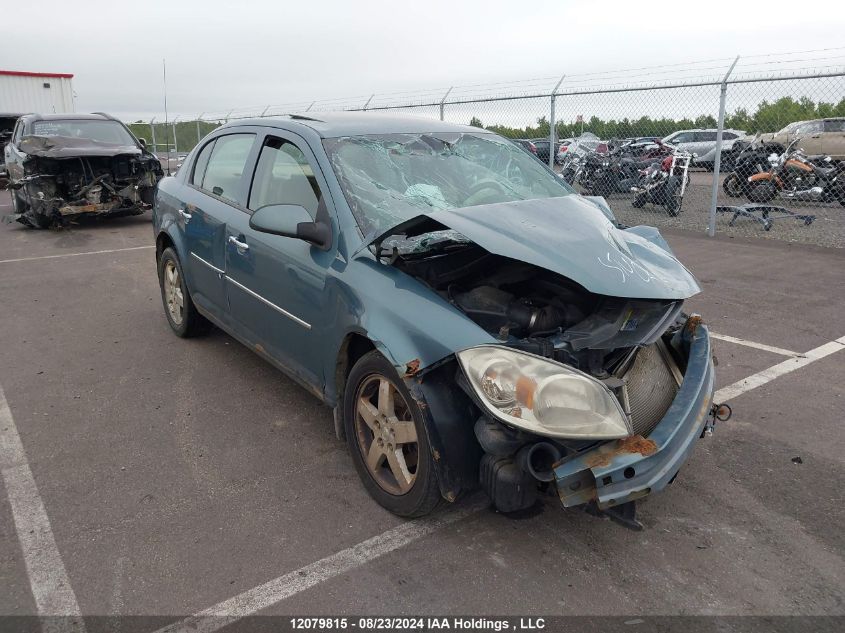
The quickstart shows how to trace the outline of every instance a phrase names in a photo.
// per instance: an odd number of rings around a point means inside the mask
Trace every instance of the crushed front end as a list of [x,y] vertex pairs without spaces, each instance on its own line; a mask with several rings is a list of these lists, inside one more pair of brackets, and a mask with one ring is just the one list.
[[112,216],[140,214],[151,207],[156,186],[163,174],[160,162],[151,153],[134,148],[113,148],[91,147],[85,144],[83,139],[61,139],[41,137],[30,137],[22,142],[22,148],[27,148],[27,157],[23,162],[24,176],[10,185],[23,204],[23,209],[12,219],[36,228],[67,224],[70,220],[84,216]]
[[[662,392],[666,383],[655,378],[652,385],[638,385],[638,407],[643,427],[637,435],[604,443],[592,449],[572,454],[557,462],[553,469],[557,493],[564,507],[586,506],[593,513],[604,513],[630,527],[637,528],[633,503],[638,499],[663,489],[672,482],[691,452],[696,440],[703,435],[713,409],[714,370],[709,332],[695,315],[667,338],[665,345],[671,348],[684,365],[681,383],[668,407],[663,410],[666,397]],[[629,392],[633,392],[634,386],[629,384]]]
[[683,465],[712,412],[714,373],[709,334],[700,317],[683,314],[683,295],[661,299],[612,296],[591,292],[572,280],[547,269],[495,255],[472,244],[452,248],[417,251],[393,257],[393,265],[424,282],[491,335],[492,342],[458,351],[457,383],[476,405],[474,435],[482,451],[478,468],[480,484],[501,512],[515,512],[535,505],[540,494],[556,492],[565,507],[581,506],[595,514],[605,514],[630,527],[638,528],[633,501],[664,488]]

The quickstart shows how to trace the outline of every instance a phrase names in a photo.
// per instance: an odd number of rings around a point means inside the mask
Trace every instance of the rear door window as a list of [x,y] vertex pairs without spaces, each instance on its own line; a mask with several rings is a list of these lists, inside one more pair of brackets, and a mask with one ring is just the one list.
[[832,120],[824,122],[824,132],[845,132],[845,119],[840,120]]
[[677,134],[668,141],[670,144],[689,143],[694,141],[694,133],[690,132],[682,132]]
[[202,181],[201,188],[205,191],[240,205],[245,205],[242,183],[243,175],[249,154],[255,139],[255,134],[233,134],[225,136],[218,137],[211,151]]

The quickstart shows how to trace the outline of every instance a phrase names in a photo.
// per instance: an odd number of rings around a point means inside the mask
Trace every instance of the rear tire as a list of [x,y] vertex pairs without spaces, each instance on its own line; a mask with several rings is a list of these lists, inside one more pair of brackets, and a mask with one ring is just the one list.
[[730,172],[725,178],[722,185],[723,191],[727,196],[732,198],[741,197],[742,193],[741,185],[739,177],[735,172]]
[[433,459],[421,410],[391,364],[378,351],[371,351],[359,359],[350,372],[343,395],[343,420],[346,437],[353,463],[364,486],[376,502],[389,511],[401,517],[418,517],[429,513],[437,507],[442,500],[436,477]]
[[169,325],[176,335],[183,338],[188,338],[206,333],[210,329],[210,324],[197,310],[191,298],[187,288],[185,278],[178,255],[172,247],[168,247],[163,252],[158,261],[158,273],[164,309]]

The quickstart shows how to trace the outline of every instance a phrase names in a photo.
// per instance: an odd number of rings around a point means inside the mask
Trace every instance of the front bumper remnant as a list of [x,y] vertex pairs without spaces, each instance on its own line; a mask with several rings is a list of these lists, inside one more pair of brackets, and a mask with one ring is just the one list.
[[688,358],[683,381],[676,397],[666,413],[648,437],[636,436],[606,443],[594,449],[558,463],[554,469],[557,491],[564,507],[573,507],[587,504],[600,510],[612,509],[663,489],[669,484],[688,457],[696,440],[700,437],[712,407],[714,376],[711,345],[708,329],[693,318],[675,336],[673,342]]

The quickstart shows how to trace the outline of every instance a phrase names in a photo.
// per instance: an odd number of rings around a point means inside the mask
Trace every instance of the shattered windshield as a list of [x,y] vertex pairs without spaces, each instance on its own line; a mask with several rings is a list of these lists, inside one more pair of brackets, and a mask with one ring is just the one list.
[[[535,158],[513,143],[495,135],[480,132],[470,133],[399,134],[361,136],[326,139],[324,145],[363,235],[373,238],[405,220],[434,211],[521,200],[566,196],[573,192],[566,183],[554,175]],[[406,241],[406,247],[417,250],[439,241],[461,241],[461,236],[451,231],[442,231],[440,235],[430,234]]]
[[135,145],[135,140],[125,128],[118,121],[100,120],[68,119],[66,120],[49,120],[35,121],[32,125],[30,134],[38,136],[56,136],[87,139],[106,144],[117,145]]

